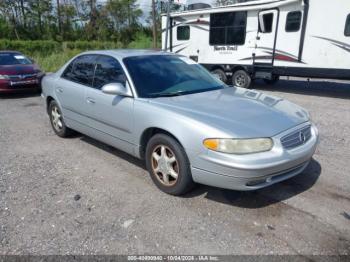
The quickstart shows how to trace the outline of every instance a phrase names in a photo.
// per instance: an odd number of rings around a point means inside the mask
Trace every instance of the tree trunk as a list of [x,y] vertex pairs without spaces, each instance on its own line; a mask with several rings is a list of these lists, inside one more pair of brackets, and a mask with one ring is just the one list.
[[26,14],[24,6],[24,0],[20,0],[21,11],[23,19],[23,25],[25,29],[26,27]]
[[[62,38],[62,33],[61,17],[60,2],[60,0],[57,0],[57,17],[58,15],[57,19],[58,25],[59,34]],[[64,39],[60,39],[62,40]]]

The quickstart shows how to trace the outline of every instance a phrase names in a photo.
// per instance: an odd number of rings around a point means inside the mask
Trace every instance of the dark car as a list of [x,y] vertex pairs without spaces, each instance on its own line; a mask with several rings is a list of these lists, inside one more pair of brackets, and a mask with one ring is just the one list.
[[13,51],[0,51],[0,93],[5,93],[16,92],[26,90],[40,91],[41,87],[41,80],[44,75],[37,64],[36,64],[30,59],[23,55],[22,53]]

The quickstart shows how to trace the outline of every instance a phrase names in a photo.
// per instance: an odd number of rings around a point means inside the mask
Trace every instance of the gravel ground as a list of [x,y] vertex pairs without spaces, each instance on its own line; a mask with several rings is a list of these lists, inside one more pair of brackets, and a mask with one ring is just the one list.
[[0,104],[0,254],[215,254],[274,254],[329,255],[350,253],[350,97],[350,86],[347,82],[341,83],[294,81],[280,81],[276,87],[258,84],[254,87],[290,100],[308,109],[320,130],[321,142],[312,162],[304,173],[290,180],[256,192],[245,193],[200,186],[192,193],[183,197],[168,196],[156,189],[141,162],[119,151],[87,137],[78,135],[69,139],[57,138],[51,129],[41,97],[32,94],[1,96]]

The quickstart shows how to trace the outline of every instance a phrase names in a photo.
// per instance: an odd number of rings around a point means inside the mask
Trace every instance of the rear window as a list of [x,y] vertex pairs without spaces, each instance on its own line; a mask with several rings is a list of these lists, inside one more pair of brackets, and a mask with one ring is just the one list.
[[350,13],[347,17],[345,28],[345,34],[344,32],[345,36],[350,36]]
[[287,16],[286,28],[286,32],[295,32],[299,31],[301,26],[302,12],[300,11],[295,11],[293,12],[289,12]]
[[22,54],[14,53],[0,53],[0,65],[21,65],[32,64],[32,61],[23,55]]

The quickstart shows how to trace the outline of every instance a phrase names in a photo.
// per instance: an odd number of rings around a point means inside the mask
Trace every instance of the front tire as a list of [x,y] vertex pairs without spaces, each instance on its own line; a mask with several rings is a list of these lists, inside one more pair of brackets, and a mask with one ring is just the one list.
[[72,134],[72,130],[68,128],[65,124],[61,110],[56,101],[54,101],[54,100],[50,102],[49,107],[49,114],[51,125],[54,131],[58,136],[63,138],[66,137],[70,136]]
[[250,75],[244,70],[239,70],[235,71],[232,77],[233,86],[244,88],[249,88],[251,84],[252,80]]
[[146,167],[153,181],[160,190],[168,194],[177,196],[182,195],[190,191],[195,185],[192,179],[189,160],[182,146],[173,138],[164,134],[157,134],[151,138],[147,145],[145,157],[146,159]]

